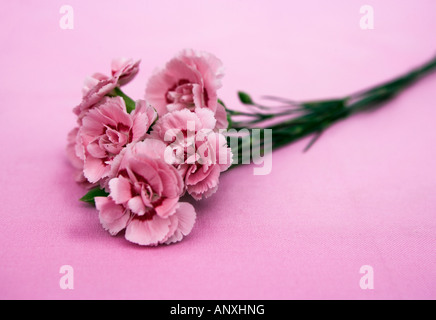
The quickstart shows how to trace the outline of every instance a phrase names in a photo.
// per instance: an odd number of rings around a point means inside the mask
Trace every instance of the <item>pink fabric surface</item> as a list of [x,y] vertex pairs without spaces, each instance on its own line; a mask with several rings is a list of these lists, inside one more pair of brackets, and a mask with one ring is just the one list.
[[[71,109],[80,102],[84,77],[95,72],[109,73],[111,58],[123,56],[142,60],[138,77],[124,89],[134,99],[143,98],[146,82],[156,67],[160,67],[183,48],[211,51],[223,61],[227,71],[219,95],[229,106],[240,108],[235,91],[244,90],[256,97],[267,94],[299,99],[314,99],[341,96],[391,78],[431,58],[436,52],[436,1],[371,1],[374,11],[374,30],[362,30],[359,26],[361,1],[72,1],[67,2],[74,10],[74,30],[64,30],[59,27],[61,1],[11,1],[2,3],[0,37],[1,41],[0,116],[1,151],[0,166],[0,299],[385,299],[436,299],[435,241],[436,237],[436,128],[436,74],[431,75],[379,110],[359,115],[335,125],[325,133],[309,152],[303,154],[308,138],[274,152],[272,173],[256,177],[250,164],[222,174],[218,191],[212,198],[195,203],[198,218],[192,233],[179,244],[150,248],[130,244],[121,236],[111,237],[101,226],[95,209],[77,200],[85,193],[74,181],[72,168],[66,160],[65,150],[67,133],[76,123]],[[71,265],[74,270],[74,290],[62,290],[59,285],[61,265]],[[359,285],[361,265],[371,265],[374,271],[374,289],[362,290]]]

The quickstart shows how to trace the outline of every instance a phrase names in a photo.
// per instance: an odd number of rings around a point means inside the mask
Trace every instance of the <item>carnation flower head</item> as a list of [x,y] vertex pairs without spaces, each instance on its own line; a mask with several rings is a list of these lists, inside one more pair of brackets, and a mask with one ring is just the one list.
[[78,117],[79,125],[82,119],[90,109],[98,105],[104,97],[108,95],[116,88],[124,85],[131,81],[135,77],[139,70],[139,66],[140,60],[136,61],[130,59],[120,58],[118,59],[114,59],[111,64],[111,76],[107,76],[101,73],[96,73],[91,76],[86,78],[82,90],[82,95],[83,95],[81,103],[74,108],[73,111]]
[[120,153],[127,144],[142,140],[156,117],[154,109],[141,100],[137,101],[135,110],[131,113],[127,113],[124,100],[120,97],[106,97],[99,106],[94,108],[87,113],[83,120],[78,133],[79,137],[79,147],[83,152],[77,156],[84,161],[84,176],[92,183],[98,182],[101,179],[107,177],[110,171],[113,158]]
[[165,67],[150,78],[146,90],[146,99],[157,111],[160,116],[162,116],[169,112],[185,109],[193,111],[203,108],[211,110],[217,119],[216,128],[227,128],[228,124],[225,108],[218,102],[217,91],[221,86],[221,79],[223,76],[223,71],[222,62],[210,53],[191,50],[185,50],[167,63]]
[[211,195],[217,190],[220,173],[228,169],[232,162],[232,153],[230,148],[228,148],[226,138],[220,133],[214,131],[216,121],[214,117],[213,112],[207,109],[202,109],[192,112],[186,109],[178,110],[165,115],[154,125],[151,136],[163,141],[168,145],[165,151],[166,161],[174,165],[178,170],[183,178],[187,192],[195,199],[198,200]]
[[108,183],[110,192],[109,197],[96,197],[95,201],[103,227],[113,235],[125,229],[125,238],[130,241],[142,245],[154,245],[179,241],[191,231],[195,221],[195,209],[188,203],[178,202],[184,188],[182,179],[177,170],[172,166],[166,163],[164,157],[165,144],[161,141],[149,138],[139,142],[130,144],[115,158],[111,178]]

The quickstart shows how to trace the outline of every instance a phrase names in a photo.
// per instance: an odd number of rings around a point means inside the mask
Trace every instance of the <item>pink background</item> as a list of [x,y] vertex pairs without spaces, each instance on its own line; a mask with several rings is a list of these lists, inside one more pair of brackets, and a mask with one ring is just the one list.
[[[153,1],[11,1],[2,3],[0,36],[2,47],[0,54],[0,132],[1,136],[0,179],[0,299],[369,299],[436,299],[435,239],[436,189],[436,74],[428,77],[380,110],[341,122],[326,132],[308,153],[302,153],[308,138],[275,152],[271,175],[253,176],[253,166],[243,166],[222,176],[219,190],[212,198],[195,204],[199,219],[190,236],[177,245],[146,248],[127,243],[122,236],[112,237],[101,227],[96,210],[76,200],[85,193],[73,180],[73,171],[65,157],[66,134],[76,123],[71,109],[80,102],[80,90],[85,76],[97,71],[108,73],[111,59],[122,56],[142,59],[140,75],[124,89],[134,99],[142,98],[146,82],[154,68],[161,66],[181,49],[189,47],[213,52],[225,63],[226,73],[219,96],[231,107],[240,108],[235,91],[244,90],[256,97],[267,94],[299,99],[312,99],[341,96],[391,78],[432,57],[436,52],[436,2],[432,0],[384,1]],[[359,9],[364,3],[374,6],[375,30],[361,30]],[[74,290],[62,290],[59,286],[59,267],[70,264],[74,269]],[[60,8],[65,3],[74,8],[74,30],[62,30],[59,26]],[[371,265],[374,270],[374,290],[362,290],[359,285],[361,265]]]

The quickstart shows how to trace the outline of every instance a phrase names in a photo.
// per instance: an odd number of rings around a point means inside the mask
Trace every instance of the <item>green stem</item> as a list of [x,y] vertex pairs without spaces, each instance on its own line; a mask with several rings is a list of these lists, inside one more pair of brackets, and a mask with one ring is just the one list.
[[[399,77],[368,89],[357,92],[344,98],[297,103],[298,109],[295,109],[296,103],[289,106],[294,108],[287,113],[259,113],[248,114],[256,119],[244,123],[232,121],[232,128],[238,129],[242,129],[243,125],[247,125],[246,129],[271,129],[273,137],[271,142],[272,144],[272,151],[314,133],[318,135],[312,140],[306,149],[308,149],[316,140],[322,132],[335,123],[356,113],[372,109],[385,103],[423,77],[436,69],[436,57],[428,62]],[[290,115],[297,110],[301,116],[290,118],[270,126],[260,127],[253,127],[253,125],[263,121],[273,119],[279,116]],[[241,164],[240,143],[238,149],[233,151],[237,156],[239,161],[230,168],[233,168]],[[249,115],[245,113],[229,110],[229,117],[241,115]],[[266,141],[261,141],[263,147]]]
[[131,113],[135,108],[135,101],[128,96],[118,87],[117,87],[112,91],[114,92],[116,96],[118,96],[122,97],[126,105],[126,109],[128,113]]

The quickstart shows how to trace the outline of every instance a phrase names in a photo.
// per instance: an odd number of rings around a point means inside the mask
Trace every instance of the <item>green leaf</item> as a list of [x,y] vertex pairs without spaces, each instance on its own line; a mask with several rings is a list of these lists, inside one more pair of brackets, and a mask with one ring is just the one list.
[[226,116],[227,117],[228,125],[227,129],[231,129],[233,125],[233,122],[230,114],[228,112]]
[[225,109],[227,109],[224,103],[221,99],[218,98],[217,101],[219,103],[223,106],[224,106]]
[[80,197],[80,201],[86,202],[92,204],[96,205],[95,204],[94,198],[97,197],[106,197],[110,194],[104,190],[99,188],[100,187],[95,187],[87,192],[81,199]]
[[135,108],[135,101],[128,96],[118,87],[117,87],[112,91],[114,92],[116,96],[118,96],[122,97],[126,105],[126,109],[128,113],[131,113]]
[[238,96],[240,100],[243,104],[252,105],[254,104],[254,102],[250,96],[246,93],[241,91],[238,91]]
[[156,118],[150,126],[147,132],[147,134],[150,134],[153,128],[154,124],[158,121],[159,117],[159,116],[156,109],[153,106],[153,108],[156,113]]

